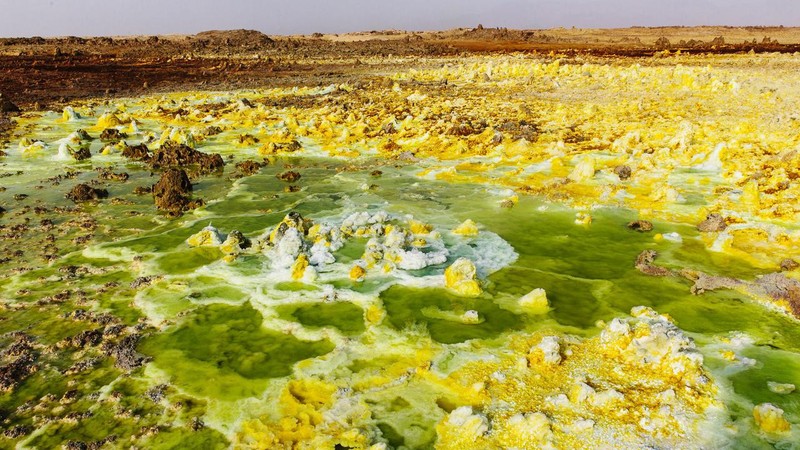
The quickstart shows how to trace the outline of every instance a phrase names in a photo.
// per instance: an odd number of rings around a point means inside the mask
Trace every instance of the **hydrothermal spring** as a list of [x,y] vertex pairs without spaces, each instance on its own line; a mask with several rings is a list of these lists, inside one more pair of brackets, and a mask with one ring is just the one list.
[[[2,446],[28,448],[90,445],[129,448],[798,448],[800,336],[794,303],[798,273],[790,264],[798,249],[796,164],[798,137],[795,57],[766,55],[733,57],[670,56],[636,65],[515,56],[470,58],[337,86],[256,91],[175,93],[156,97],[80,102],[62,111],[22,115],[2,163],[2,229],[6,258],[1,268]],[[148,190],[165,170],[122,156],[126,148],[143,143],[153,152],[169,141],[223,157],[225,168],[205,174],[188,166],[193,197],[205,203],[180,215],[157,211]],[[107,190],[108,197],[75,203],[64,195],[80,183]],[[711,232],[697,227],[712,212],[725,218],[725,226]],[[778,294],[758,282],[778,273],[784,290]],[[247,160],[266,164],[246,173],[237,163]],[[639,219],[652,224],[652,231],[627,227]],[[646,249],[656,252],[654,263],[639,259]],[[88,147],[91,158],[77,160],[78,148]]]

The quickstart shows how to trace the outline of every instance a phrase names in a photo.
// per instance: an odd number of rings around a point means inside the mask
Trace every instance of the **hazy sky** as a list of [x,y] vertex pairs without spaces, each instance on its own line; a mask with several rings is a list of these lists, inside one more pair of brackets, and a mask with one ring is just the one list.
[[0,0],[0,36],[18,36],[109,35],[194,33],[202,30],[244,28],[260,30],[268,34],[333,33],[389,29],[428,30],[475,26],[480,23],[487,27],[532,28],[575,27],[612,27],[678,25],[773,25],[800,26],[800,0],[466,0],[225,0]]

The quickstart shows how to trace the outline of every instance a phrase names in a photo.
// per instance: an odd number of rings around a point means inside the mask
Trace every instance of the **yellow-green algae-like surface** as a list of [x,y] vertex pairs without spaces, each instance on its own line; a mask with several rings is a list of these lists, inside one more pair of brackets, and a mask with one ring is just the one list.
[[[642,250],[657,250],[659,265],[748,280],[773,271],[797,250],[794,149],[798,123],[782,108],[799,93],[789,85],[797,61],[792,56],[690,57],[664,56],[635,65],[516,56],[440,62],[363,85],[224,93],[180,93],[159,97],[80,103],[65,111],[24,115],[2,160],[3,258],[0,292],[3,390],[0,397],[1,446],[41,448],[93,446],[155,448],[799,448],[800,329],[786,302],[753,298],[733,289],[690,294],[690,282],[678,277],[650,277],[633,265]],[[120,155],[126,146],[144,143],[152,150],[170,140],[223,156],[228,164],[220,173],[192,176],[193,194],[206,204],[175,219],[155,210],[151,195],[134,195],[134,188],[154,185],[159,174]],[[63,196],[78,182],[108,189],[109,198],[75,205]],[[729,223],[727,231],[699,232],[694,225],[709,212],[721,212]],[[240,176],[235,162],[266,159],[268,164],[252,175]],[[655,230],[644,234],[626,228],[628,221],[649,218]],[[101,142],[99,134],[110,127],[126,134],[122,143]],[[88,144],[92,158],[77,162],[69,151]],[[628,164],[633,177],[622,181],[612,169]],[[302,176],[289,183],[277,177],[289,169]],[[103,169],[129,175],[124,181],[101,175]],[[92,141],[72,134],[86,130]]]

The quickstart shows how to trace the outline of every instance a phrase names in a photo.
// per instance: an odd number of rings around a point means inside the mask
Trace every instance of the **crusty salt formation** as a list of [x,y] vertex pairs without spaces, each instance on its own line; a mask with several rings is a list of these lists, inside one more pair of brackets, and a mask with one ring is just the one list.
[[[512,250],[491,242],[484,242],[479,245],[493,245],[495,251],[511,253],[501,256],[499,261],[487,258],[478,261],[480,266],[458,253],[467,250],[473,252],[480,234],[476,228],[467,235],[451,232],[458,237],[460,246],[448,248],[442,236],[432,225],[420,222],[410,217],[394,217],[383,211],[369,212],[363,211],[350,214],[333,222],[316,222],[292,211],[279,223],[270,228],[261,235],[250,238],[235,230],[226,235],[210,224],[185,240],[188,247],[212,247],[220,249],[223,261],[231,263],[243,254],[264,256],[268,262],[268,271],[275,280],[298,281],[314,284],[319,273],[324,273],[327,279],[345,274],[351,281],[361,282],[370,277],[390,277],[396,281],[414,279],[401,273],[439,267],[427,276],[434,283],[460,296],[477,297],[481,292],[478,268],[485,274],[500,268],[496,264],[504,264],[503,259],[516,257]],[[336,253],[353,240],[366,240],[362,256],[345,269],[337,260]],[[546,312],[546,300],[533,308]],[[468,315],[462,320],[477,323],[479,318]]]
[[712,445],[701,430],[720,419],[715,415],[721,405],[716,399],[717,387],[703,366],[703,359],[692,341],[666,317],[648,308],[638,307],[632,310],[633,318],[612,320],[598,336],[584,341],[540,334],[513,336],[508,345],[508,354],[501,353],[494,361],[468,363],[441,381],[455,392],[463,393],[465,405],[455,409],[437,425],[437,449],[547,448],[638,448],[649,446],[676,448]]
[[[719,389],[708,373],[693,342],[666,317],[648,308],[638,307],[632,310],[633,317],[615,319],[604,327],[599,336],[583,340],[573,337],[523,333],[513,334],[501,348],[480,350],[476,355],[463,354],[464,364],[444,373],[436,367],[441,354],[465,351],[426,344],[424,339],[412,345],[418,349],[380,371],[339,376],[335,373],[302,376],[283,385],[278,408],[269,414],[244,424],[237,437],[238,443],[246,448],[331,448],[337,445],[363,449],[384,449],[388,441],[378,424],[373,409],[385,413],[372,399],[403,394],[414,400],[417,390],[437,397],[439,420],[433,445],[438,449],[561,448],[640,448],[648,446],[680,448],[722,445],[726,439],[706,430],[724,425],[724,410],[716,397]],[[775,408],[756,409],[764,426],[781,426]],[[358,353],[370,350],[356,346],[351,351]]]

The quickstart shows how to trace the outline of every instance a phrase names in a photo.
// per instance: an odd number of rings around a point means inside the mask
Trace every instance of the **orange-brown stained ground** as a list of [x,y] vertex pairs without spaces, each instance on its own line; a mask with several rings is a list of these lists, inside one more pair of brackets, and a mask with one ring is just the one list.
[[77,99],[109,96],[116,97],[185,90],[218,90],[295,85],[316,85],[348,81],[368,73],[389,72],[408,62],[407,58],[441,56],[469,53],[528,52],[620,57],[649,57],[658,51],[669,50],[691,53],[800,52],[800,29],[779,27],[675,27],[596,30],[584,29],[514,30],[477,27],[434,32],[376,31],[338,35],[293,36],[269,37],[259,32],[243,30],[206,32],[190,36],[105,38],[0,38],[0,91],[26,110],[58,107]]

